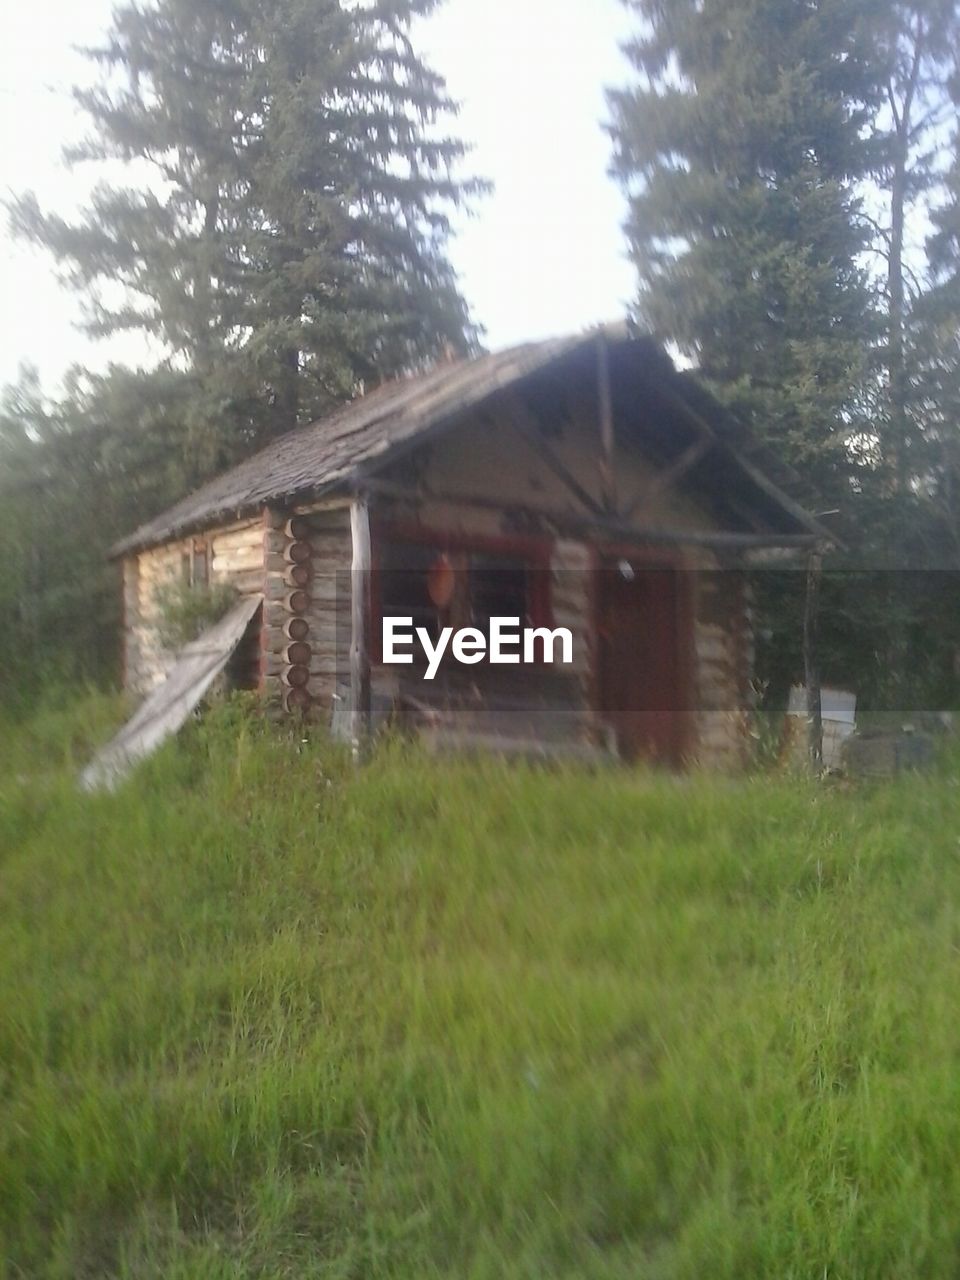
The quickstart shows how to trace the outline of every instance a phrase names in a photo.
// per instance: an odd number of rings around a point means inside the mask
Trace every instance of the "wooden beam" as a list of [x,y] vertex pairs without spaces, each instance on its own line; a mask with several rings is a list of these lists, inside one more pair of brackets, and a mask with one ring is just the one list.
[[351,696],[351,737],[354,759],[357,763],[363,759],[368,749],[371,719],[371,689],[368,594],[372,559],[369,508],[366,494],[356,494],[350,506],[352,545],[350,684]]
[[768,548],[808,549],[818,543],[814,535],[786,535],[771,533],[707,532],[655,529],[632,526],[618,520],[600,520],[592,522],[581,522],[578,529],[592,531],[626,541],[640,544],[699,547],[721,551],[747,551]]
[[840,542],[829,530],[819,524],[807,511],[757,468],[728,440],[721,440],[704,417],[679,393],[663,385],[656,385],[655,394],[665,399],[687,417],[689,421],[714,439],[720,447],[732,457],[737,464],[759,489],[784,509],[812,533],[818,533],[820,541],[840,547]]
[[701,434],[675,461],[660,472],[634,501],[622,514],[623,519],[628,521],[644,508],[649,506],[659,497],[670,490],[695,466],[700,462],[713,447],[714,442],[710,437]]
[[808,541],[797,546],[789,547],[760,547],[752,550],[748,548],[743,555],[744,566],[759,570],[786,569],[798,572],[805,571],[806,559],[811,543]]
[[342,510],[351,504],[349,498],[342,497],[326,498],[314,501],[310,501],[303,499],[298,500],[292,508],[293,512],[298,515],[309,515]]
[[818,547],[812,550],[808,558],[804,619],[803,642],[810,761],[814,774],[821,775],[823,768],[823,748],[822,709],[819,658],[819,614],[822,574],[822,552]]
[[461,509],[474,509],[522,519],[531,526],[538,524],[563,535],[602,535],[622,541],[642,544],[701,547],[723,551],[747,551],[774,548],[808,551],[820,541],[813,534],[799,534],[712,532],[654,529],[635,526],[621,520],[603,517],[589,518],[516,505],[473,495],[432,490],[425,487],[410,488],[401,484],[370,477],[364,481],[364,487],[369,491],[397,501],[416,505],[427,500]]
[[601,333],[597,339],[597,376],[599,419],[601,443],[600,466],[601,489],[604,509],[610,515],[617,511],[617,492],[615,468],[615,435],[613,415],[609,349],[605,336]]

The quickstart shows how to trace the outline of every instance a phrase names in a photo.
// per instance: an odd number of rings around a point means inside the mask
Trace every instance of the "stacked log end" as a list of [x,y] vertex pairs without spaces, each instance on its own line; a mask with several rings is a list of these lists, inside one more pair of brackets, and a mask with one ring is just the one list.
[[276,508],[267,508],[264,521],[265,600],[261,645],[262,684],[268,702],[288,713],[308,714],[313,702],[310,686],[310,666],[311,656],[309,611],[312,603],[313,557],[306,520],[296,516],[290,516]]

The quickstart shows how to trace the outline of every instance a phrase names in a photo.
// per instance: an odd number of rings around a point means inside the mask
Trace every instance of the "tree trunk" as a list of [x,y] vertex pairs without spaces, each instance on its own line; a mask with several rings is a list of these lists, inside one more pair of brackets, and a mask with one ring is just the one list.
[[215,323],[218,318],[215,314],[212,260],[219,216],[220,203],[219,190],[215,190],[204,203],[204,218],[201,242],[198,248],[199,260],[196,266],[194,289],[196,308],[196,367],[203,375],[212,372],[216,359],[214,336]]
[[891,445],[894,463],[894,485],[897,492],[903,492],[909,480],[908,452],[907,381],[905,354],[905,296],[903,262],[904,233],[907,178],[907,147],[906,126],[902,124],[897,134],[891,189],[891,230],[888,272],[889,326],[888,349],[888,371],[890,406]]
[[281,349],[278,355],[279,364],[278,383],[276,390],[275,434],[280,434],[297,427],[299,414],[300,376],[300,353],[297,348],[288,346]]

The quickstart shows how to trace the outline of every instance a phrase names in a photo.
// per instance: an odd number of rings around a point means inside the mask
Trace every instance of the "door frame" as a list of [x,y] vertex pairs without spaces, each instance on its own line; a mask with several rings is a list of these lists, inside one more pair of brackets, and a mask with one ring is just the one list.
[[591,665],[591,704],[601,723],[608,726],[603,710],[602,665],[600,659],[600,629],[602,602],[601,572],[618,560],[628,559],[646,568],[673,571],[676,575],[677,689],[679,706],[676,712],[676,734],[678,765],[682,768],[688,763],[698,744],[696,720],[696,633],[698,571],[683,550],[620,542],[594,544],[591,548],[591,626],[593,650]]

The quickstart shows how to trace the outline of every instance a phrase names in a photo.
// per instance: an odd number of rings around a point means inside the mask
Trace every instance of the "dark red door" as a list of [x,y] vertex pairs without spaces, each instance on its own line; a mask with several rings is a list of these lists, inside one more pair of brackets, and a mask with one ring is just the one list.
[[671,567],[653,567],[624,558],[601,566],[598,587],[599,667],[601,712],[614,731],[621,756],[628,760],[644,759],[674,765],[681,763],[683,751],[684,693],[682,574]]

